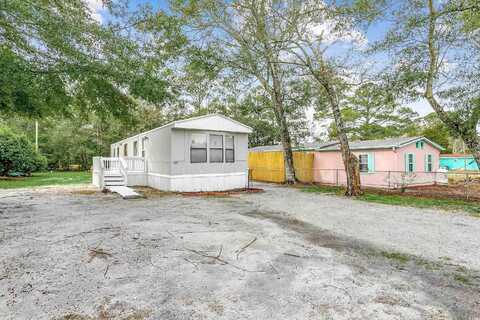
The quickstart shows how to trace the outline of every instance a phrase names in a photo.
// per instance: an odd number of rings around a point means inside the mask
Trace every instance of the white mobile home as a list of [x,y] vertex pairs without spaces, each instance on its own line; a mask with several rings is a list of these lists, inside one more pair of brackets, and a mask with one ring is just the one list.
[[252,128],[222,115],[212,114],[173,122],[158,128],[121,140],[111,145],[111,157],[107,158],[94,157],[93,183],[100,187],[115,185],[136,186],[149,186],[157,189],[175,191],[218,191],[245,187],[248,179],[247,159],[248,155],[248,134],[252,132]]

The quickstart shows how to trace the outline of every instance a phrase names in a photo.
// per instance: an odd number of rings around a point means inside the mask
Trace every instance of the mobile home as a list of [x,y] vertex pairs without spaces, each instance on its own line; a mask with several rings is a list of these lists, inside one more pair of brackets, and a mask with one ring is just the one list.
[[252,132],[251,128],[230,118],[217,114],[212,114],[183,120],[175,121],[160,127],[116,142],[111,145],[111,158],[94,158],[94,184],[100,187],[111,185],[142,186],[149,186],[156,189],[174,191],[216,191],[243,188],[247,184],[248,178],[247,160],[248,152],[248,134]]

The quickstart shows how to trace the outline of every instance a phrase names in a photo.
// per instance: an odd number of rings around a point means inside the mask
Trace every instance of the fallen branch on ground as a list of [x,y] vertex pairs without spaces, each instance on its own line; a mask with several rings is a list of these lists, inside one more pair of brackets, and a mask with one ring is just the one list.
[[110,265],[111,264],[108,264],[105,270],[104,275],[104,277],[105,279],[108,272]]
[[187,248],[183,249],[185,250],[206,258],[212,259],[222,265],[229,265],[234,268],[245,272],[266,272],[263,270],[249,270],[231,263],[221,258],[221,254],[223,249],[222,245],[219,251],[219,252],[216,256],[207,254],[197,250]]
[[240,254],[242,253],[257,240],[257,237],[256,237],[244,246],[235,252],[237,253],[236,256],[236,260],[238,260]]
[[94,248],[90,248],[87,250],[91,251],[89,253],[90,258],[87,261],[87,263],[90,263],[95,257],[99,256],[104,258],[107,256],[112,256],[112,254],[102,249]]
[[300,258],[302,257],[299,255],[294,254],[290,253],[284,253],[284,255],[295,257]]

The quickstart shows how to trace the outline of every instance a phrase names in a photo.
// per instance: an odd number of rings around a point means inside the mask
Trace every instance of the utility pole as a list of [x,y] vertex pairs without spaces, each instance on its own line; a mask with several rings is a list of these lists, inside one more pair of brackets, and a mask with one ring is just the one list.
[[38,153],[38,120],[35,120],[35,149]]

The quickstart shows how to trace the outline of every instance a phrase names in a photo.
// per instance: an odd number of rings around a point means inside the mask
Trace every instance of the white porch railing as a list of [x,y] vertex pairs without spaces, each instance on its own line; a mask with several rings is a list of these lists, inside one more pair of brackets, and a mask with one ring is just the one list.
[[103,170],[103,171],[112,172],[120,172],[121,169],[121,165],[120,158],[108,157],[101,157],[101,163]]
[[145,159],[140,157],[124,157],[123,160],[125,160],[126,164],[127,171],[144,172],[146,171]]
[[147,167],[145,159],[140,157],[94,157],[93,162],[93,175],[92,177],[94,185],[96,185],[101,188],[104,186],[105,176],[122,175],[125,185],[128,185],[128,179],[129,173],[135,174],[147,172]]

